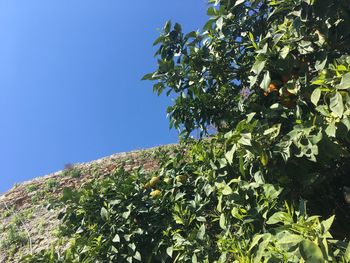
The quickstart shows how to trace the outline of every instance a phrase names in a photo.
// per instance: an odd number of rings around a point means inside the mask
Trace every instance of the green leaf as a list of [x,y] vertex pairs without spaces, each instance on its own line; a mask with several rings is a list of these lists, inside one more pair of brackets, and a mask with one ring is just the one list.
[[244,162],[243,155],[242,151],[239,156],[239,170],[243,177],[245,175]]
[[167,33],[171,32],[170,31],[171,26],[171,22],[169,19],[165,24],[164,28],[164,32]]
[[237,6],[245,2],[245,0],[236,0],[235,4],[233,5],[236,6]]
[[109,220],[108,219],[109,214],[106,208],[104,207],[102,207],[100,212],[101,218],[105,221]]
[[205,239],[204,238],[205,233],[206,231],[205,226],[206,225],[202,224],[197,233],[197,238],[201,240]]
[[197,263],[198,262],[196,254],[193,254],[191,262],[193,263]]
[[251,71],[257,75],[261,74],[260,73],[264,68],[266,64],[266,60],[257,60],[254,64],[251,70]]
[[117,234],[116,234],[113,239],[112,242],[114,242],[119,243],[120,241],[120,236]]
[[312,92],[311,97],[311,101],[316,107],[317,105],[317,104],[321,96],[321,90],[317,88]]
[[327,61],[327,57],[326,54],[322,54],[322,55],[321,59],[324,59],[322,60],[317,60],[315,64],[315,69],[318,71],[323,70],[325,66]]
[[182,28],[180,24],[176,23],[174,26],[174,30],[179,33],[181,33],[182,32]]
[[257,245],[260,240],[260,239],[264,237],[264,234],[259,234],[254,236],[250,245],[250,247],[248,251],[249,251]]
[[339,85],[335,87],[338,89],[349,89],[350,87],[350,72],[349,72],[344,75],[343,76]]
[[342,117],[344,110],[343,100],[341,94],[338,92],[336,92],[333,97],[330,98],[330,105],[329,105],[331,110],[335,113],[336,113],[338,117]]
[[280,50],[279,54],[280,53],[281,58],[285,59],[289,53],[290,49],[290,48],[289,46],[285,46]]
[[267,166],[268,162],[268,154],[267,156],[266,152],[262,152],[260,156],[260,160],[263,166]]
[[238,143],[243,144],[241,145],[251,146],[251,133],[243,133],[242,132],[241,137],[238,141]]
[[149,74],[145,74],[142,78],[142,80],[151,80],[153,75],[153,73],[147,73]]
[[344,255],[346,262],[350,262],[350,241],[348,244]]
[[220,195],[219,195],[218,199],[218,203],[216,209],[220,212],[222,212],[222,197],[224,196]]
[[139,251],[136,251],[133,257],[137,260],[140,261],[142,261],[142,259],[141,255]]
[[166,251],[167,255],[171,258],[172,258],[173,252],[173,246],[171,246],[167,248]]
[[301,235],[291,233],[287,231],[284,231],[278,234],[277,243],[279,245],[286,245],[290,246],[298,244],[299,242],[303,240],[303,236]]
[[153,46],[155,46],[160,43],[164,40],[164,36],[162,35],[160,36],[153,42]]
[[219,223],[220,227],[224,230],[226,229],[226,221],[224,213],[221,213]]
[[232,149],[227,152],[226,151],[225,157],[230,165],[232,164],[234,155],[236,148],[237,147],[233,146]]
[[209,7],[207,10],[207,15],[209,16],[213,16],[217,15],[217,9],[216,8],[212,6],[213,7]]
[[335,217],[334,215],[332,216],[326,220],[322,221],[321,224],[322,229],[322,233],[325,234],[329,231],[330,228],[333,223]]
[[260,85],[260,88],[264,90],[265,91],[267,91],[269,84],[270,86],[271,81],[270,74],[268,70],[265,74],[263,79]]
[[223,17],[219,17],[216,22],[216,26],[218,30],[222,30],[222,28],[224,24],[224,22]]
[[264,233],[264,238],[262,242],[259,245],[254,258],[253,263],[259,263],[263,262],[261,260],[264,256],[266,252],[266,248],[268,245],[271,239],[271,234],[267,234],[269,233],[265,234]]
[[300,253],[302,257],[306,262],[307,263],[321,263],[325,262],[321,249],[313,242],[309,240],[303,240],[299,245],[299,247]]
[[232,194],[232,188],[228,185],[226,185],[222,191],[223,196],[224,195],[228,195]]
[[266,224],[273,225],[271,224],[282,223],[288,223],[292,221],[292,218],[291,220],[290,215],[285,212],[275,212],[266,222]]
[[336,133],[336,128],[334,120],[333,122],[331,122],[328,126],[325,131],[328,136],[331,137],[335,137]]

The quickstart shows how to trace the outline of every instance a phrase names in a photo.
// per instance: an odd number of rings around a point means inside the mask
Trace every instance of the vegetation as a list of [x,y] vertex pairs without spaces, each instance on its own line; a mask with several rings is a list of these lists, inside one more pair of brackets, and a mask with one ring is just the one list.
[[[281,262],[350,262],[350,230],[349,207],[342,191],[350,186],[349,148],[350,110],[350,8],[346,0],[236,0],[209,0],[208,13],[210,17],[202,32],[183,33],[180,25],[167,22],[162,33],[155,43],[159,47],[156,53],[158,66],[155,72],[145,75],[144,79],[155,81],[153,90],[158,93],[177,94],[175,101],[168,109],[171,126],[179,129],[182,142],[172,155],[159,153],[162,168],[150,174],[141,170],[130,172],[120,169],[86,184],[79,190],[65,189],[61,202],[62,233],[72,241],[67,249],[57,247],[24,257],[22,262]],[[194,131],[200,134],[200,140],[190,139]],[[217,132],[209,131],[214,126]]]

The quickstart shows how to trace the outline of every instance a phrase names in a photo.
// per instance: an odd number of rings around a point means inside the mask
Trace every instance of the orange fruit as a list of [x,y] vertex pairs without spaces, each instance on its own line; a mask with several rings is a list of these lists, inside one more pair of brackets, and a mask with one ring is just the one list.
[[152,191],[150,194],[151,198],[155,199],[159,197],[160,197],[161,193],[161,191],[157,189],[157,190]]
[[153,176],[149,182],[150,186],[153,187],[160,181],[160,177],[158,176],[154,176],[154,178]]
[[274,83],[270,83],[268,87],[268,88],[264,93],[265,96],[268,96],[269,93],[276,91],[278,91],[278,86]]
[[278,89],[277,85],[274,83],[270,83],[268,88],[268,92],[270,93],[274,91],[277,91]]
[[185,175],[179,175],[177,176],[176,177],[176,181],[183,184],[187,181],[187,176]]

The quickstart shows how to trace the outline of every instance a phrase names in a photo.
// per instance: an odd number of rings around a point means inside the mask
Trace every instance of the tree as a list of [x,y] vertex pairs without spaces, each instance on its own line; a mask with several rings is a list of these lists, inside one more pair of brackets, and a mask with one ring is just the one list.
[[[350,235],[349,212],[348,205],[344,203],[342,188],[350,185],[349,147],[350,81],[350,7],[347,0],[303,0],[287,1],[265,0],[209,1],[208,13],[210,17],[202,32],[183,33],[178,23],[172,28],[168,21],[161,36],[153,43],[159,46],[156,55],[158,59],[158,67],[155,72],[148,74],[143,78],[156,81],[153,88],[159,95],[163,92],[179,94],[172,105],[168,109],[171,125],[182,131],[182,135],[188,136],[193,130],[200,129],[202,135],[208,134],[207,129],[210,125],[216,126],[219,132],[235,131],[247,116],[257,122],[253,131],[245,131],[247,144],[251,144],[254,161],[249,157],[244,158],[245,169],[250,171],[251,177],[257,172],[263,172],[267,181],[281,185],[290,191],[290,199],[306,198],[311,204],[309,209],[328,217],[335,209],[337,216],[336,232],[342,237]],[[259,143],[261,135],[267,137]]]

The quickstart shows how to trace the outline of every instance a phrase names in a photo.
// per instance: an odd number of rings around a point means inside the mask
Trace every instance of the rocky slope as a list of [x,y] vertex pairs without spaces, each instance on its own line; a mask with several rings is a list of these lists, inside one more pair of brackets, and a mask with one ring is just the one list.
[[67,187],[78,188],[96,176],[107,176],[116,169],[123,168],[126,170],[143,169],[150,172],[158,168],[158,157],[165,152],[171,152],[175,145],[169,145],[149,149],[117,154],[101,159],[87,163],[72,165],[67,165],[64,170],[28,181],[14,186],[12,189],[0,196],[0,263],[5,262],[19,262],[21,257],[26,254],[36,252],[49,247],[53,244],[58,241],[58,236],[59,222],[57,215],[60,209],[50,206],[54,201],[59,199],[63,189]]

